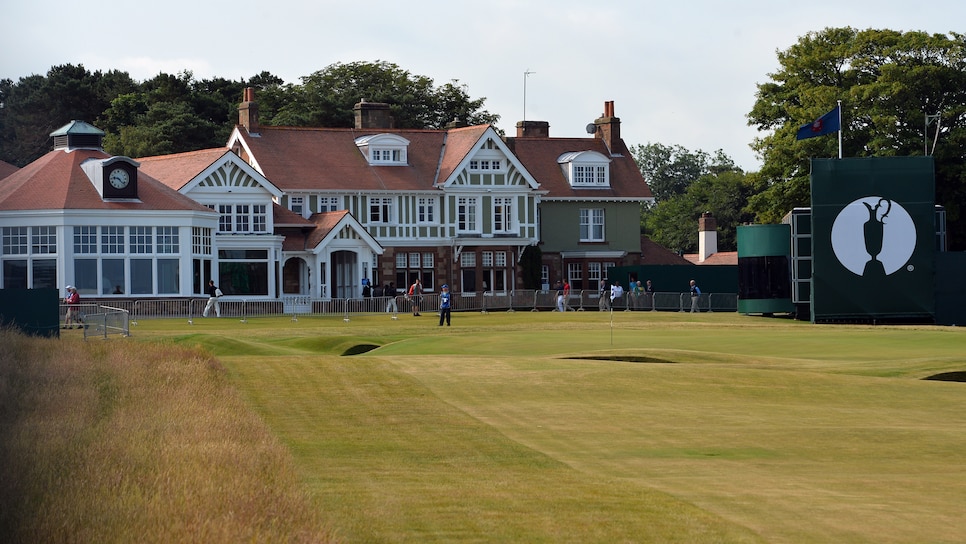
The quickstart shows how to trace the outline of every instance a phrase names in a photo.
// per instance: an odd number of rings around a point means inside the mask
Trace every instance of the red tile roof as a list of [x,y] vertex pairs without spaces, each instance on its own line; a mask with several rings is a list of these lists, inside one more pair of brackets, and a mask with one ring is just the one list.
[[737,252],[717,252],[709,256],[703,261],[699,261],[699,254],[685,254],[683,257],[693,264],[698,265],[738,265],[738,256]]
[[658,244],[645,235],[641,235],[641,264],[646,265],[692,265],[692,262]]
[[[612,155],[600,138],[545,138],[516,137],[507,139],[510,148],[540,184],[540,189],[550,191],[545,198],[621,198],[638,199],[651,198],[652,194],[630,153],[622,141],[616,146]],[[610,166],[610,188],[576,189],[572,188],[556,159],[565,152],[594,151],[612,159]]]
[[0,161],[0,180],[19,170],[19,168],[13,165],[3,161]]
[[300,215],[288,209],[273,203],[273,215],[275,227],[315,227],[315,223],[304,218]]
[[140,158],[136,159],[141,165],[140,170],[163,183],[172,189],[179,190],[223,156],[231,151],[223,147],[169,155]]
[[140,171],[137,178],[139,201],[115,201],[102,199],[80,164],[89,159],[105,159],[111,156],[100,150],[79,149],[74,151],[54,150],[0,181],[0,211],[76,209],[111,210],[186,210],[211,211],[193,200],[169,188]]
[[[252,136],[241,130],[242,137],[249,147],[263,174],[279,189],[289,192],[321,190],[344,191],[398,191],[433,190],[444,142],[446,138],[446,131],[434,130],[298,128],[287,127],[260,127],[260,136]],[[357,137],[382,133],[396,134],[409,140],[408,164],[404,166],[371,166],[354,142]]]

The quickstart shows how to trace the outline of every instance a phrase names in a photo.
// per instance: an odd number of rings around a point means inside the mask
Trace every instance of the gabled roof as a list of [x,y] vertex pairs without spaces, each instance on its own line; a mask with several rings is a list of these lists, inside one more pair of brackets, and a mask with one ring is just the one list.
[[538,189],[539,181],[533,178],[515,155],[510,150],[506,143],[490,125],[478,125],[476,126],[448,130],[444,151],[440,166],[437,185],[443,185],[453,180],[453,175],[464,167],[476,151],[482,148],[488,139],[492,139],[494,144],[523,175],[532,189]]
[[275,198],[282,197],[282,191],[247,163],[227,148],[214,148],[190,152],[139,159],[142,170],[174,189],[186,194],[192,189],[204,185],[211,187],[247,187],[260,186]]
[[[540,184],[540,188],[548,192],[544,200],[575,198],[630,200],[642,200],[654,198],[623,140],[618,141],[612,154],[601,138],[563,138],[513,137],[506,140],[510,148],[524,166]],[[593,150],[610,159],[610,188],[572,188],[557,160],[564,154]]]
[[[253,136],[237,126],[229,141],[229,148],[239,144],[255,161],[256,168],[284,192],[315,191],[432,191],[448,132],[442,130],[261,127],[258,136]],[[372,166],[356,145],[356,138],[380,133],[397,134],[410,142],[407,152],[407,165]]]
[[[347,231],[350,235],[346,238],[350,238],[367,245],[374,252],[380,255],[384,252],[383,248],[347,210],[327,212],[313,214],[308,221],[299,217],[306,225],[288,225],[281,225],[286,228],[279,231],[284,237],[282,249],[289,252],[304,251],[319,252]],[[276,220],[276,227],[280,226]]]
[[156,156],[135,159],[141,163],[141,170],[173,189],[179,191],[187,184],[193,180],[201,173],[223,156],[230,151],[223,147],[169,155]]
[[276,228],[293,227],[299,228],[304,227],[315,227],[315,223],[304,218],[300,215],[292,211],[277,204],[273,203],[273,213],[274,225]]
[[143,172],[138,171],[138,201],[103,200],[80,164],[89,159],[100,160],[110,158],[104,151],[93,149],[78,149],[73,151],[54,150],[0,181],[0,211],[49,210],[178,210],[211,211],[193,200],[171,189]]
[[0,161],[0,180],[19,170],[19,168],[13,165],[3,161]]

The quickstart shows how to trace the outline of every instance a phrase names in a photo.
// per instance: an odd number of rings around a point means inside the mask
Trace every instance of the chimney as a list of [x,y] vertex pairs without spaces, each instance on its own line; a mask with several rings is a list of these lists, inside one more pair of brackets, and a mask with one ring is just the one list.
[[239,120],[238,124],[244,127],[250,134],[259,132],[258,106],[255,100],[255,90],[251,87],[244,88],[243,100],[239,107]]
[[545,121],[528,121],[524,120],[519,122],[516,124],[517,132],[516,137],[543,138],[549,138],[549,123]]
[[717,245],[717,228],[716,221],[710,212],[704,212],[699,219],[699,247],[698,258],[699,262],[703,262],[712,255],[718,252]]
[[604,104],[604,111],[601,117],[595,120],[594,125],[598,126],[594,136],[602,139],[605,145],[612,154],[614,153],[615,145],[620,139],[620,119],[614,116],[614,101],[606,101]]
[[354,105],[355,125],[355,129],[388,129],[393,128],[393,120],[390,114],[390,104],[374,102],[367,102],[364,98],[360,102]]

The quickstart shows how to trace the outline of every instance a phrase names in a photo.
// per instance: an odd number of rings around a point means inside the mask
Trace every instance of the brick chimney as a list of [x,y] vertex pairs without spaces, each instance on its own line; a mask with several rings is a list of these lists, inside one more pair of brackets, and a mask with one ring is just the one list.
[[239,120],[238,124],[246,128],[249,133],[259,133],[258,105],[255,101],[255,90],[251,87],[244,88],[243,100],[239,107]]
[[699,219],[699,244],[698,261],[703,262],[712,255],[718,252],[717,243],[717,227],[715,219],[710,212],[704,212]]
[[606,101],[604,104],[604,111],[601,117],[593,121],[597,128],[595,132],[595,137],[601,138],[610,152],[614,154],[615,145],[620,139],[620,119],[614,115],[614,101]]
[[549,138],[549,123],[545,121],[519,121],[516,125],[517,130],[516,137],[543,138]]
[[360,102],[354,105],[355,125],[355,129],[388,129],[393,128],[393,119],[390,114],[390,105],[385,103],[371,102],[362,99]]

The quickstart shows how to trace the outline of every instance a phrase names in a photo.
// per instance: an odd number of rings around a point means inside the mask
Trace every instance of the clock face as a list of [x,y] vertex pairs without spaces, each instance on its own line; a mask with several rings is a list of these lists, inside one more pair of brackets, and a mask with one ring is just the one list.
[[128,172],[121,168],[115,168],[109,173],[108,180],[112,186],[117,189],[122,189],[128,186],[130,179]]

